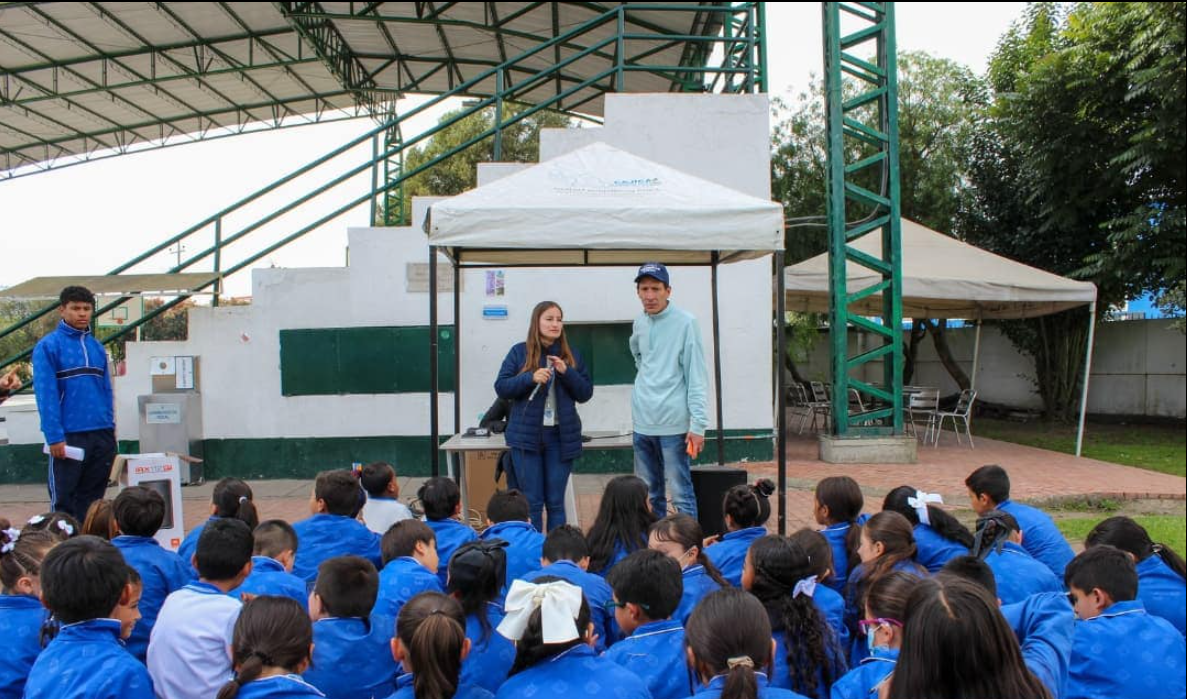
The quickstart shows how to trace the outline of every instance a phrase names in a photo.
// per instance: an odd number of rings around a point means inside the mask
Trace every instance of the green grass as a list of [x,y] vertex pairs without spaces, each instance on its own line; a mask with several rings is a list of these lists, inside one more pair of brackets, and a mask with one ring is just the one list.
[[[1083,456],[1090,458],[1181,476],[1187,476],[1187,435],[1181,425],[1165,425],[1090,423],[1085,428]],[[1076,426],[1041,422],[1023,423],[985,418],[975,419],[973,430],[975,436],[989,438],[1071,454],[1075,451]]]
[[[1181,555],[1187,556],[1187,517],[1174,515],[1149,515],[1132,518],[1147,530],[1152,541],[1168,545]],[[1107,517],[1096,518],[1064,518],[1056,520],[1057,526],[1069,541],[1082,542],[1095,525]]]

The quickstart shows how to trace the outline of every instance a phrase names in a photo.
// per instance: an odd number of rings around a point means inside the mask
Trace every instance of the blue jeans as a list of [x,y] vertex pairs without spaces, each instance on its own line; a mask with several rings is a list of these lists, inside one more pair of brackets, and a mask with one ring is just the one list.
[[691,477],[690,460],[686,452],[686,434],[657,436],[642,435],[636,432],[633,436],[635,474],[647,483],[653,510],[657,517],[667,516],[667,501],[665,490],[670,490],[672,501],[678,511],[697,518],[697,506]]
[[558,427],[542,428],[543,446],[542,451],[529,451],[517,448],[511,449],[514,469],[514,476],[519,488],[528,498],[532,523],[538,531],[544,532],[544,510],[547,509],[547,530],[550,531],[566,523],[564,500],[567,484],[572,468],[572,461],[562,461]]

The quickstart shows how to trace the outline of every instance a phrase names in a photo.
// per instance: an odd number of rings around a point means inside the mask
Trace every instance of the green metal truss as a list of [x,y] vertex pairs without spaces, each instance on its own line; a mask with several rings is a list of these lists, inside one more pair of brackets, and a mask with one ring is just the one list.
[[[901,261],[897,94],[894,19],[894,3],[824,3],[824,32],[828,134],[828,208],[830,279],[830,307],[833,432],[839,437],[903,433],[902,378],[903,374]],[[882,281],[851,293],[846,284],[846,269],[852,263],[876,272]],[[850,304],[878,293],[884,301],[881,324],[850,311]],[[874,349],[849,357],[848,330],[852,327],[870,332],[881,343]],[[855,249],[851,244],[864,235],[881,235],[882,254],[879,259]],[[852,372],[871,362],[881,362],[881,385],[857,379]],[[856,413],[850,413],[850,389],[855,389],[872,408]],[[872,48],[872,57],[861,52]],[[842,27],[842,12],[847,24]]]

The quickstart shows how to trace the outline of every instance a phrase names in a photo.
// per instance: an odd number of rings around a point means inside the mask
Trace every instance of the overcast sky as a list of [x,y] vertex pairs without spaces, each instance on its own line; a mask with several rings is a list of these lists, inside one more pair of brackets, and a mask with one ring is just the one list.
[[[0,287],[38,276],[101,274],[266,184],[375,127],[367,118],[234,137],[107,159],[0,183]],[[921,50],[962,63],[980,74],[1001,35],[1022,12],[1026,3],[932,3],[900,2],[896,4],[899,50]],[[771,3],[767,5],[770,90],[776,96],[805,90],[811,73],[822,73],[820,3]],[[335,266],[345,263],[346,227],[367,225],[369,213],[365,205],[319,228],[298,242],[264,258],[257,265],[286,267]],[[264,234],[270,241],[368,189],[369,175],[363,174],[328,197],[316,215],[281,220]],[[224,236],[282,204],[282,199],[273,199],[224,224]],[[136,271],[165,272],[176,256],[161,253]],[[250,294],[250,275],[245,272],[228,281],[227,294]],[[404,128],[406,138],[432,122],[422,120]],[[193,241],[183,253],[192,253],[210,242]],[[368,142],[357,149],[357,158],[365,158],[371,150]],[[338,172],[348,167],[344,160],[332,170]],[[229,250],[226,260],[243,259]]]

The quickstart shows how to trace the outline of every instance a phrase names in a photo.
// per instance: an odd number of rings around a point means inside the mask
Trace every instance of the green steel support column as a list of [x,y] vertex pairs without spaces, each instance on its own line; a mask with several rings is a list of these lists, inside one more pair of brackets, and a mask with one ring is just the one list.
[[214,233],[214,242],[213,267],[215,275],[221,275],[214,281],[214,292],[212,303],[213,307],[218,307],[220,303],[219,296],[220,298],[222,287],[221,273],[222,231],[222,218],[220,217],[215,220]]
[[388,117],[388,127],[384,133],[384,153],[393,154],[383,159],[384,173],[384,226],[398,226],[405,225],[406,217],[404,194],[404,181],[403,177],[405,152],[401,126],[401,118],[393,102]]
[[372,135],[372,145],[371,190],[369,225],[375,226],[379,221],[378,216],[378,208],[380,204],[378,191],[379,171],[381,166],[379,156],[379,134]]
[[503,112],[504,74],[504,70],[498,70],[495,75],[496,79],[495,104],[495,134],[493,146],[493,162],[502,162],[502,157],[503,135],[502,130]]
[[768,90],[767,78],[768,72],[767,40],[765,2],[757,2],[757,25],[756,30],[758,42],[757,92],[765,94]]
[[[828,195],[832,401],[833,432],[838,437],[903,433],[902,394],[902,348],[901,257],[897,117],[897,86],[894,26],[894,3],[844,3],[824,2],[824,34],[828,136]],[[874,291],[883,294],[882,325],[872,322],[849,309],[850,304]],[[848,355],[847,334],[851,325],[872,332],[880,346],[853,358]],[[882,281],[864,290],[849,291],[846,282],[848,264],[856,264],[878,273]],[[870,361],[882,361],[881,387],[859,379],[852,374]],[[865,255],[850,245],[864,235],[880,235],[882,256]],[[860,414],[849,414],[849,389],[856,389],[871,408]],[[847,100],[843,76],[851,78]],[[842,12],[848,16],[842,28]]]

